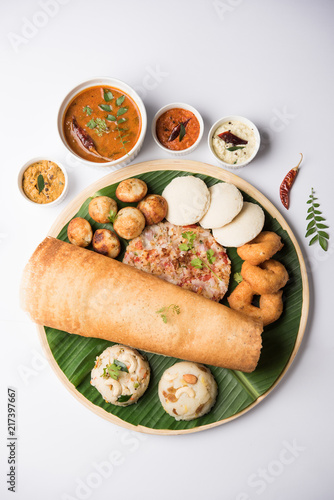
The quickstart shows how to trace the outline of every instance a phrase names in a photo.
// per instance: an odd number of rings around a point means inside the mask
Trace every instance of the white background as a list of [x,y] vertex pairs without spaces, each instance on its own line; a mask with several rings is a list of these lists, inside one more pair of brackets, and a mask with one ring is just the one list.
[[[199,1],[121,1],[51,0],[53,12],[43,17],[38,0],[12,1],[1,1],[0,16],[2,56],[1,75],[1,212],[0,232],[1,270],[0,306],[1,334],[1,403],[0,407],[1,461],[0,497],[32,500],[82,498],[170,499],[199,498],[243,500],[251,499],[322,500],[333,498],[333,328],[330,297],[333,274],[333,245],[326,254],[317,246],[309,247],[305,237],[307,199],[313,186],[330,226],[334,224],[333,209],[333,24],[334,5],[332,1],[253,0]],[[240,114],[253,120],[259,127],[264,146],[254,162],[237,173],[264,193],[283,213],[298,239],[308,265],[311,297],[309,321],[301,349],[289,372],[272,394],[253,410],[232,422],[209,431],[183,436],[166,437],[132,434],[100,418],[85,408],[70,395],[43,359],[35,327],[18,307],[18,289],[23,266],[65,205],[91,183],[108,171],[73,164],[57,134],[56,117],[59,105],[65,94],[80,81],[103,75],[122,79],[137,89],[146,104],[149,122],[159,107],[174,101],[184,101],[198,108],[205,121],[205,135],[199,148],[187,158],[216,164],[207,147],[206,136],[212,123],[226,114]],[[17,170],[30,158],[43,154],[60,160],[68,167],[70,188],[66,201],[56,208],[33,206],[20,197],[16,182]],[[16,387],[18,398],[18,477],[16,494],[7,492],[6,397],[8,385]],[[280,205],[278,190],[282,177],[298,162],[300,151],[306,156],[292,191],[290,211]],[[166,157],[154,143],[149,130],[137,162]],[[116,463],[113,468],[104,464],[104,478],[95,470],[102,462]],[[26,33],[28,21],[43,26]],[[283,451],[290,446],[296,451]]]

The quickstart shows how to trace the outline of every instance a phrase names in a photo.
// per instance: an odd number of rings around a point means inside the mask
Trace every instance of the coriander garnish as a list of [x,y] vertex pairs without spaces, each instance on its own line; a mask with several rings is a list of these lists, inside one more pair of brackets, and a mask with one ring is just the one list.
[[87,105],[87,107],[86,105],[83,109],[83,112],[87,114],[87,116],[90,116],[91,115],[93,110],[91,109],[93,108],[89,108],[91,107]]
[[[181,251],[190,251],[196,256],[196,252],[193,247],[194,245],[194,241],[197,235],[192,231],[188,231],[183,233],[182,232],[182,237],[186,239],[189,243],[183,243],[178,246]],[[191,265],[198,269],[202,269],[204,265],[204,267],[208,268],[215,277],[221,282],[221,279],[213,270],[207,263],[198,257],[196,257],[191,261]],[[206,251],[206,256],[209,264],[213,264],[217,258],[214,255],[214,249],[210,249]]]
[[113,378],[114,380],[118,380],[120,372],[121,371],[127,372],[128,374],[128,369],[124,363],[116,359],[114,359],[113,363],[108,365],[103,369],[103,373],[102,377],[105,378]]
[[243,279],[240,272],[235,272],[237,273],[234,273],[233,277],[234,279],[238,284],[242,282],[243,280]]
[[168,319],[168,317],[170,313],[179,315],[181,311],[179,306],[175,304],[170,304],[169,306],[165,306],[155,312],[160,315],[164,323],[167,323]]
[[328,241],[329,237],[328,233],[322,230],[329,227],[321,222],[326,220],[322,216],[322,212],[319,210],[320,204],[316,202],[317,198],[314,196],[314,192],[313,187],[307,203],[311,205],[308,210],[306,220],[310,220],[307,227],[307,231],[305,235],[306,238],[314,234],[308,245],[311,245],[317,241],[318,241],[321,247],[326,252],[328,248]]

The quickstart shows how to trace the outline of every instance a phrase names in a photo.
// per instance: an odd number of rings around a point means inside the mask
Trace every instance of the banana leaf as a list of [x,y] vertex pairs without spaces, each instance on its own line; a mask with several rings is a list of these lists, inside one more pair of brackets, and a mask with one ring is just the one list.
[[[93,404],[118,417],[124,421],[135,426],[139,425],[152,429],[180,431],[192,429],[228,419],[240,413],[269,390],[280,376],[289,360],[295,344],[299,329],[302,309],[302,281],[299,260],[293,244],[287,232],[283,230],[277,220],[265,210],[265,230],[274,231],[280,235],[285,245],[276,258],[285,265],[290,277],[283,294],[284,310],[279,320],[265,328],[263,334],[263,346],[259,363],[255,371],[250,374],[209,366],[218,384],[218,395],[216,403],[212,410],[206,415],[189,422],[176,420],[165,412],[160,403],[158,396],[158,383],[164,371],[179,360],[145,352],[151,367],[151,381],[147,391],[137,404],[126,407],[119,407],[106,403],[96,389],[90,385],[90,376],[96,357],[107,347],[113,345],[111,342],[92,338],[86,338],[45,327],[46,337],[52,353],[61,370],[78,391]],[[175,177],[189,175],[186,171],[152,171],[136,176],[146,182],[150,193],[161,194],[166,185]],[[233,278],[233,274],[240,271],[242,262],[234,248],[228,248],[227,251],[232,264],[230,284],[227,296],[238,284]],[[91,219],[88,213],[88,206],[91,198],[87,198],[75,216],[85,217],[91,223],[93,230],[100,228],[112,228],[112,224],[100,224]],[[118,183],[99,190],[95,195],[105,195],[116,199],[115,193]],[[197,176],[209,186],[222,181],[199,173]],[[67,224],[58,235],[59,240],[67,241]],[[122,251],[118,259],[122,260],[127,244],[127,240],[121,240]],[[244,201],[258,202],[243,192]],[[126,205],[118,201],[119,208]],[[228,305],[225,297],[222,302]]]

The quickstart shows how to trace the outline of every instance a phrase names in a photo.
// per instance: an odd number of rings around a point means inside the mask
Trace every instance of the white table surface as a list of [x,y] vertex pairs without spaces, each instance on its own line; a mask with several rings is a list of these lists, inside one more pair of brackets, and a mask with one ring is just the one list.
[[[282,499],[327,500],[333,497],[333,355],[334,341],[331,305],[334,248],[331,241],[327,254],[317,246],[309,247],[305,235],[306,202],[313,186],[330,226],[334,225],[333,200],[334,166],[331,153],[333,142],[333,1],[216,0],[157,1],[49,0],[48,14],[41,15],[43,0],[1,2],[0,14],[2,58],[0,135],[1,139],[0,310],[1,332],[1,409],[0,413],[1,457],[0,497],[33,500],[126,498],[131,499],[210,498],[216,500]],[[81,190],[110,171],[74,164],[57,135],[56,116],[62,97],[79,82],[100,75],[114,76],[127,82],[138,90],[146,105],[149,123],[159,107],[173,101],[186,101],[200,110],[205,122],[205,138],[188,158],[215,164],[205,141],[211,123],[228,114],[242,114],[258,124],[264,146],[255,161],[237,173],[265,194],[279,208],[294,231],[308,264],[311,302],[308,326],[298,356],[280,385],[256,408],[230,423],[208,431],[182,436],[163,437],[131,433],[102,419],[81,405],[63,386],[44,359],[34,325],[18,307],[18,288],[23,267],[60,212]],[[16,182],[17,171],[29,158],[44,154],[59,159],[68,167],[70,188],[67,200],[57,207],[32,206],[20,197]],[[15,495],[7,490],[7,386],[15,386],[18,398],[17,489]],[[298,162],[300,151],[305,158],[293,189],[289,212],[279,202],[278,189],[283,176]],[[155,145],[149,130],[137,162],[168,157]]]

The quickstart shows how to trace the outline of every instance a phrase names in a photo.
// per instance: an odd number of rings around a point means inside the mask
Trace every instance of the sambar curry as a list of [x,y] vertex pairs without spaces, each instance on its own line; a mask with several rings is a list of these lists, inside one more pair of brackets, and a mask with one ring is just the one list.
[[139,110],[134,101],[126,94],[117,88],[95,86],[86,89],[76,95],[70,103],[64,115],[63,128],[66,141],[73,152],[85,160],[101,163],[117,160],[129,153],[138,140],[141,132],[141,118]]

